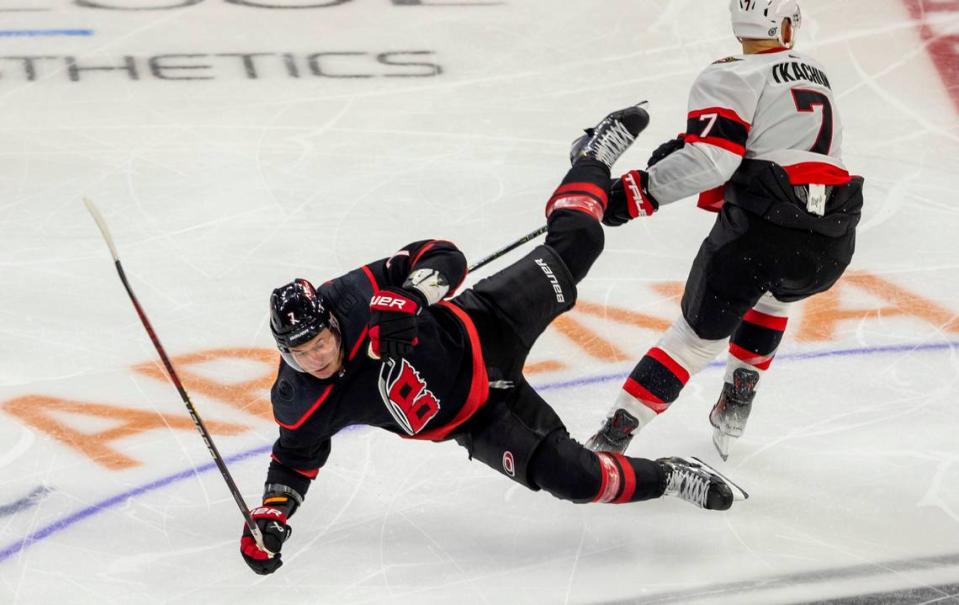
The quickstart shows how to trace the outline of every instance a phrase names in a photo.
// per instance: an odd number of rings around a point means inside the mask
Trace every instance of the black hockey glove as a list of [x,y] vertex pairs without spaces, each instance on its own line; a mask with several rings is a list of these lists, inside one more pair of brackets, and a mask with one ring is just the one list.
[[671,154],[684,148],[685,144],[685,133],[680,133],[677,137],[662,144],[653,151],[647,163],[647,168],[652,167]]
[[274,554],[272,557],[258,547],[248,526],[244,525],[241,541],[241,553],[245,562],[256,573],[260,575],[267,575],[272,573],[282,566],[280,551],[283,543],[291,534],[291,529],[287,522],[287,516],[282,510],[269,506],[262,506],[250,511],[251,515],[262,533],[264,546]]
[[401,288],[384,288],[374,295],[370,303],[369,335],[371,340],[371,354],[378,359],[384,356],[393,359],[398,359],[410,353],[418,342],[417,331],[417,321],[423,307],[427,306],[426,298],[417,290]]
[[633,170],[612,182],[608,199],[608,204],[602,220],[603,224],[613,227],[620,226],[638,216],[651,216],[658,208],[660,204],[648,193],[648,174],[644,171],[637,171]]

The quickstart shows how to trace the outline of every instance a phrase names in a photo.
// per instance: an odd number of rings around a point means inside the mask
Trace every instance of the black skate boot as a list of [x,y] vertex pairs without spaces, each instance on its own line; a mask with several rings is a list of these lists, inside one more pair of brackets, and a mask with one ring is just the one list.
[[586,441],[585,446],[593,452],[609,452],[624,453],[633,437],[633,433],[639,425],[638,419],[624,409],[618,408],[611,417],[607,418],[599,431]]
[[676,457],[671,457],[656,460],[666,473],[666,488],[663,496],[676,496],[701,508],[711,510],[726,510],[730,508],[734,500],[743,500],[748,498],[748,494],[717,471],[697,458],[687,459]]
[[710,422],[715,429],[713,436],[713,442],[723,460],[727,460],[731,440],[741,437],[751,411],[752,402],[755,395],[755,389],[759,379],[759,372],[745,368],[737,368],[733,374],[733,384],[725,383],[719,399],[712,409],[709,416]]
[[628,149],[635,139],[649,125],[649,115],[640,105],[645,102],[610,113],[594,128],[586,129],[586,133],[573,142],[570,152],[571,165],[581,158],[591,158],[603,163],[610,168],[624,152]]

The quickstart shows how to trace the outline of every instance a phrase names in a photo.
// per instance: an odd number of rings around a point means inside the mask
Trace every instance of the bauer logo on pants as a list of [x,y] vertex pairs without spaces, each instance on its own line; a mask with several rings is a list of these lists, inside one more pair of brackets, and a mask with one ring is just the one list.
[[537,258],[534,262],[540,267],[550,282],[555,293],[557,302],[560,303],[565,303],[565,297],[561,286],[558,279],[549,265],[542,258]]
[[507,475],[511,477],[515,477],[515,463],[513,455],[510,451],[504,451],[503,458],[502,462],[504,471]]

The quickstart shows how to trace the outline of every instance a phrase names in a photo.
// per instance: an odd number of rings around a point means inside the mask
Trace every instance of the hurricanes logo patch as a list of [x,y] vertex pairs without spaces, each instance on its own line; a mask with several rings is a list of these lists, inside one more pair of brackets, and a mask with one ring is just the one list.
[[511,477],[515,477],[515,463],[513,454],[509,451],[504,451],[502,463],[504,471],[507,475]]
[[440,402],[431,391],[427,389],[427,385],[415,368],[405,358],[399,363],[391,359],[386,359],[381,368],[378,384],[381,397],[389,412],[404,431],[411,436],[419,433],[440,410]]

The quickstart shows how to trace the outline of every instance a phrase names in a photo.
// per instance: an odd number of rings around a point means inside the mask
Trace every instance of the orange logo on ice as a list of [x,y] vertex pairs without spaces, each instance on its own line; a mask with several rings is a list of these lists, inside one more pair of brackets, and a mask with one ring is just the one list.
[[[38,394],[13,398],[2,404],[2,409],[21,422],[52,437],[107,469],[122,470],[140,465],[141,461],[120,449],[124,439],[158,429],[195,430],[193,423],[172,395],[163,412],[96,402],[67,399]],[[874,274],[863,272],[849,272],[833,289],[803,302],[792,324],[797,329],[786,332],[802,342],[821,342],[833,340],[845,329],[850,330],[862,322],[912,319],[930,324],[942,331],[959,334],[959,315],[943,306]],[[274,380],[278,364],[278,353],[272,349],[250,348],[220,348],[179,356],[172,360],[185,387],[193,396],[204,395],[253,416],[256,421],[273,423],[268,391]],[[619,363],[635,359],[680,315],[677,308],[667,318],[615,306],[579,301],[573,313],[560,316],[551,327],[590,358],[605,362]],[[649,341],[640,343],[608,337],[588,325],[588,320],[649,331]],[[435,414],[438,404],[415,389],[420,398],[399,398],[409,405],[417,429]],[[225,381],[218,373],[217,364],[244,362],[254,368],[240,381]],[[207,410],[203,410],[204,421],[212,434],[235,435],[248,430],[250,426],[208,419]],[[69,421],[72,415],[114,421],[114,426],[95,432],[81,430]],[[662,297],[678,305],[683,289],[682,282],[661,282],[650,287]],[[559,371],[568,365],[552,358],[527,363],[525,374]],[[133,371],[166,383],[169,379],[159,362],[147,362],[131,367]],[[847,299],[868,297],[878,302],[851,304]]]

